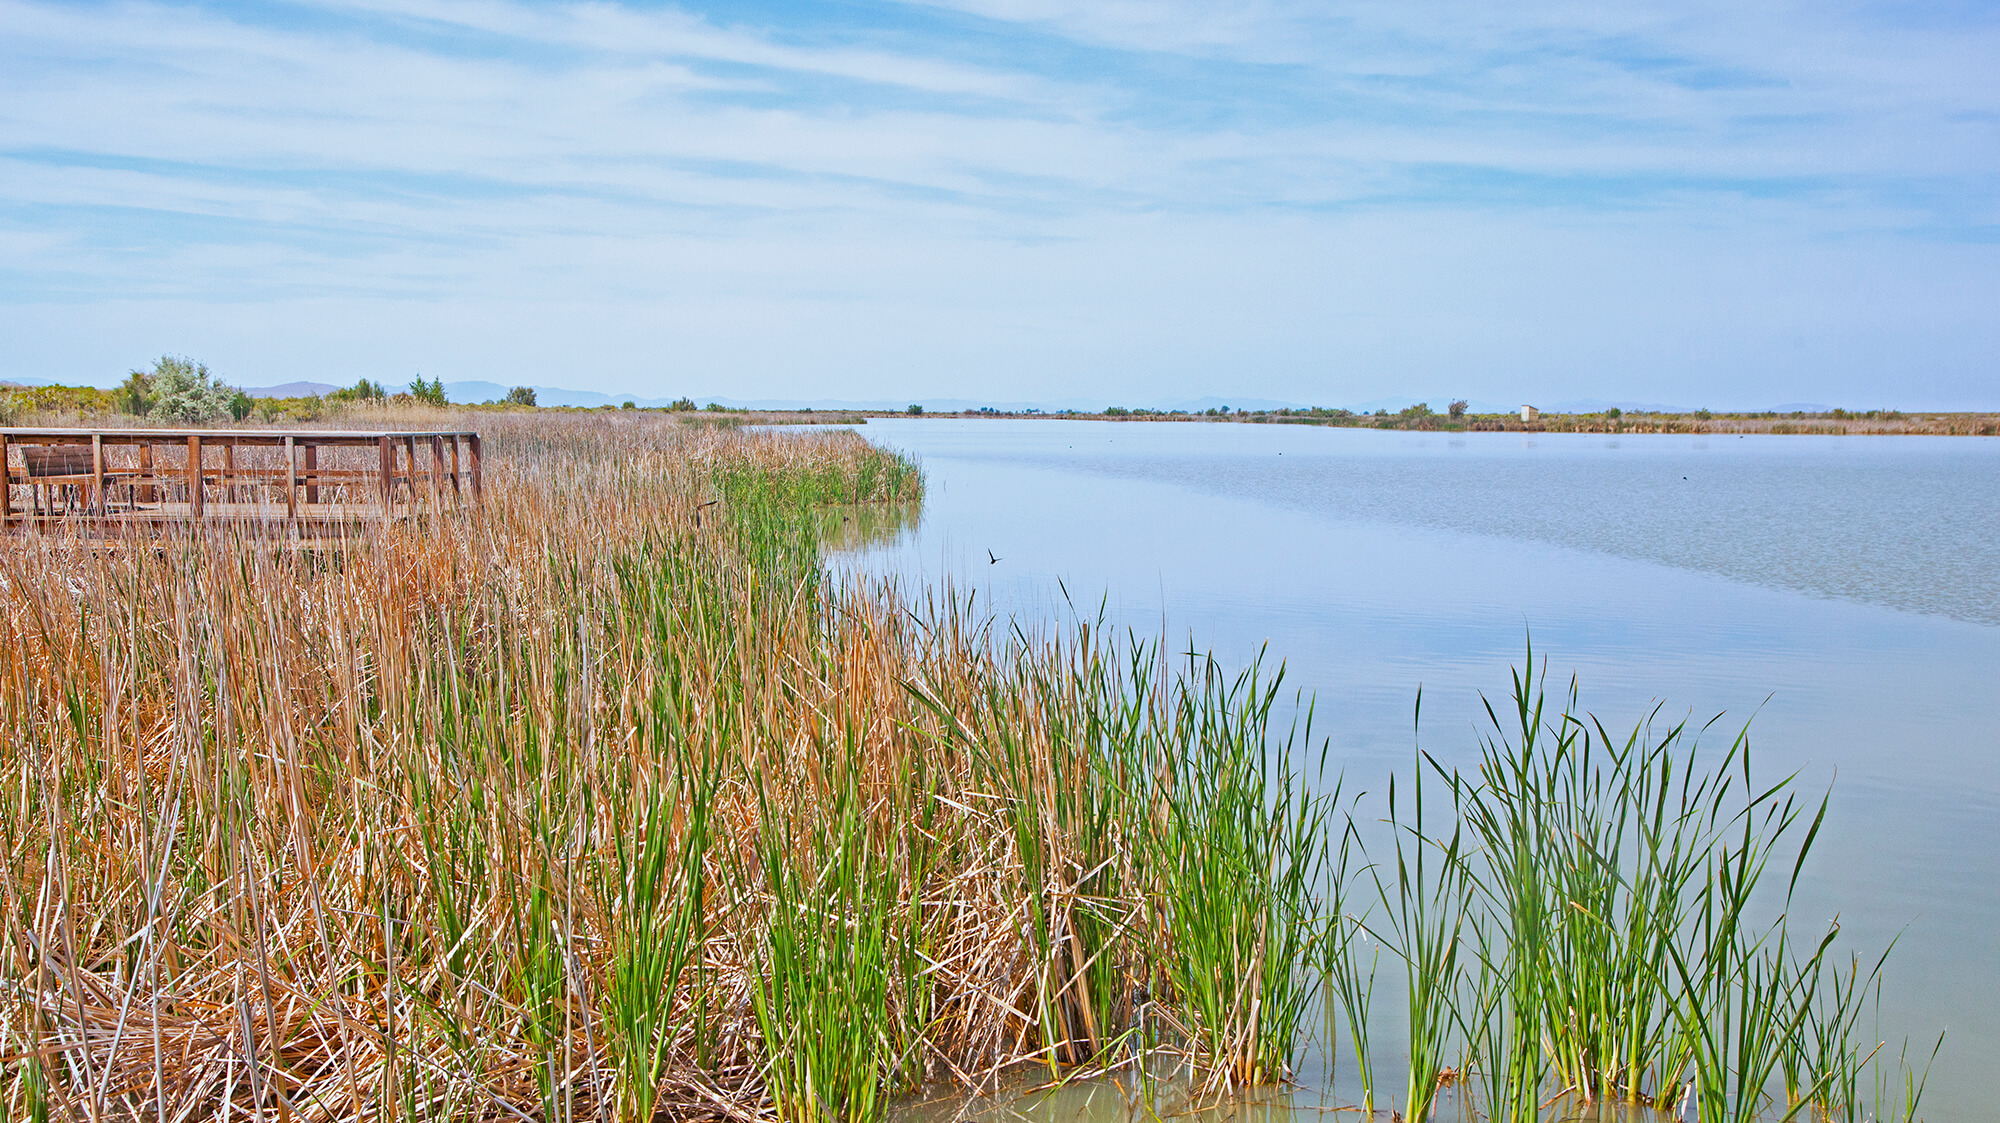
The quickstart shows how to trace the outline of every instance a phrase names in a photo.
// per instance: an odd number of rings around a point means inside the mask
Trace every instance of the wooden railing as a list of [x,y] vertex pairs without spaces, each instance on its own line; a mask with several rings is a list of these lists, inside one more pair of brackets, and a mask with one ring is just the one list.
[[107,526],[223,522],[277,523],[322,528],[398,518],[478,502],[482,495],[480,435],[470,431],[407,432],[105,429],[0,429],[0,468],[4,468],[5,486],[0,488],[0,529],[17,529],[60,520],[84,520]]

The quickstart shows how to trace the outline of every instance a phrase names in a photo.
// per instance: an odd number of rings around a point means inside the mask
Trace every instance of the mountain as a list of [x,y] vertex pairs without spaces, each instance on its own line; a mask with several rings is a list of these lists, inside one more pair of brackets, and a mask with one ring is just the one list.
[[297,381],[274,386],[264,387],[244,387],[244,392],[253,398],[284,398],[322,396],[338,388],[334,385],[308,381]]
[[[619,405],[629,400],[639,407],[665,407],[671,405],[672,398],[644,398],[629,394],[610,394],[536,385],[529,388],[536,392],[536,404],[540,406],[561,406],[594,407],[604,405]],[[459,403],[479,403],[503,400],[511,387],[488,381],[471,380],[443,384],[447,400]],[[710,399],[695,399],[704,402]]]

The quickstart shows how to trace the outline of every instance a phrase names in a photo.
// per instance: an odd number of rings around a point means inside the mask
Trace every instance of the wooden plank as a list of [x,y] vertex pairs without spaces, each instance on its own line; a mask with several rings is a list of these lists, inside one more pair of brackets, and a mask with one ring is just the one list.
[[88,509],[94,509],[100,516],[107,512],[107,498],[105,492],[105,474],[103,440],[101,434],[92,434],[92,465],[91,502]]
[[[372,482],[382,518],[398,518],[397,502],[417,504],[420,477],[440,507],[451,498],[483,499],[483,447],[477,431],[330,433],[324,438],[295,431],[256,433],[111,429],[28,430],[0,428],[0,527],[10,527],[16,515],[29,526],[53,514],[42,510],[44,493],[69,488],[82,493],[76,506],[91,521],[163,527],[181,522],[236,523],[285,521],[296,527],[325,522],[350,522],[369,507],[326,501],[352,497],[324,491],[358,485],[365,496]],[[377,464],[372,467],[320,467],[319,446],[348,447],[368,443],[377,446]],[[181,470],[184,498],[170,494],[175,469],[162,463],[161,444],[185,444],[188,459]],[[219,441],[223,445],[212,497],[208,493],[206,447]],[[254,457],[247,463],[235,454],[238,447],[282,449],[283,463]],[[17,512],[9,485],[25,482],[31,487],[30,501]],[[111,489],[125,485],[133,508],[113,511]],[[430,443],[429,463],[418,468],[418,441]],[[285,488],[284,512],[279,515],[270,490]],[[18,457],[26,466],[17,474],[5,462]],[[129,458],[114,450],[132,448]],[[399,500],[398,486],[408,490]]]
[[188,461],[186,469],[189,492],[188,503],[191,517],[198,520],[202,518],[204,513],[202,470],[202,437],[198,434],[191,434],[186,438],[188,449]]
[[90,467],[93,458],[83,445],[48,445],[23,443],[22,452],[27,476],[46,478],[62,477],[65,482],[83,482],[91,478]]
[[379,489],[383,520],[388,520],[392,513],[396,453],[393,439],[387,436],[378,438],[379,456]]

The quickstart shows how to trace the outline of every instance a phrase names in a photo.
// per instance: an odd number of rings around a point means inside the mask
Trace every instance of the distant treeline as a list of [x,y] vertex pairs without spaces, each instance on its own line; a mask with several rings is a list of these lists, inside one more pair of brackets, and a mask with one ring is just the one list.
[[[1340,408],[1310,407],[1236,411],[1225,406],[1197,412],[1108,406],[1101,412],[1071,410],[1010,412],[987,408],[933,416],[990,417],[1047,417],[1131,421],[1218,422],[1261,424],[1289,424],[1418,431],[1463,431],[1626,433],[1700,433],[2000,435],[2000,413],[1907,412],[1889,409],[1864,410],[1719,412],[1706,409],[1678,413],[1608,409],[1599,412],[1575,413],[1472,413],[1458,400],[1439,413],[1423,402],[1400,410],[1354,411]],[[907,413],[924,414],[915,405]]]

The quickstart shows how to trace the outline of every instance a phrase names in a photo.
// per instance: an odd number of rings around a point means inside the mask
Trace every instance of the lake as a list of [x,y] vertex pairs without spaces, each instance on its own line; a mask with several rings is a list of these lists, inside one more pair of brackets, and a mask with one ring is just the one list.
[[[1934,1121],[1985,1118],[1993,1106],[1980,1061],[2000,1046],[2000,586],[2000,439],[1907,437],[1679,436],[1418,433],[1276,425],[908,418],[871,421],[861,432],[922,462],[929,487],[920,520],[892,540],[853,552],[844,563],[914,583],[950,581],[992,609],[1036,622],[1104,612],[1145,635],[1167,634],[1241,665],[1264,649],[1315,702],[1315,729],[1351,785],[1377,786],[1392,768],[1408,773],[1414,743],[1451,764],[1474,760],[1485,717],[1479,694],[1502,701],[1530,636],[1553,690],[1577,675],[1585,705],[1614,730],[1633,725],[1658,703],[1669,718],[1725,716],[1704,743],[1719,751],[1745,720],[1764,780],[1796,771],[1807,790],[1833,789],[1831,812],[1793,913],[1802,930],[1838,916],[1851,947],[1876,950],[1901,933],[1887,976],[1882,1031],[1922,1052],[1947,1029],[1922,1112]],[[1422,685],[1423,727],[1413,736],[1411,708]]]

